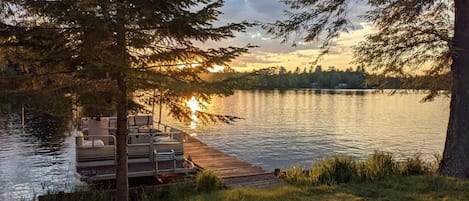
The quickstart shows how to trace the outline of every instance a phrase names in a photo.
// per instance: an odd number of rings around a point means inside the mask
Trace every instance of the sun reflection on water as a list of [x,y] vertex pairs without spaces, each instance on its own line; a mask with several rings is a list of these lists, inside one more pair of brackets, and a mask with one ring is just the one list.
[[197,118],[196,113],[198,111],[200,111],[200,107],[198,102],[194,96],[192,96],[192,98],[187,101],[187,106],[190,108],[191,112],[191,118],[190,129],[196,129],[199,119]]

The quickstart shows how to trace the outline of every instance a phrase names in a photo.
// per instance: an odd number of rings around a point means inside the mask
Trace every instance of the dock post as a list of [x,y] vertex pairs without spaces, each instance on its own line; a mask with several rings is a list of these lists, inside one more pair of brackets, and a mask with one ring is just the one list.
[[275,168],[274,171],[274,175],[278,177],[279,177],[281,173],[279,168]]
[[22,127],[24,130],[25,126],[25,112],[24,105],[22,105]]

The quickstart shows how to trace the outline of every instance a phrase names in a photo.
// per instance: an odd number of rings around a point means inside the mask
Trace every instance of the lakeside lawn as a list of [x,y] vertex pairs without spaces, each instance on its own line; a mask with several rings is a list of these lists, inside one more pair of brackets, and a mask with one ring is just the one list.
[[[271,201],[300,201],[313,200],[348,201],[363,200],[404,201],[411,200],[434,201],[438,200],[451,201],[469,201],[469,180],[464,181],[438,175],[436,169],[439,163],[438,156],[436,161],[428,163],[421,159],[420,155],[398,162],[391,153],[381,152],[376,152],[364,160],[357,160],[343,156],[333,156],[313,163],[310,170],[306,170],[302,167],[292,167],[282,172],[281,177],[288,183],[280,187],[269,189],[222,189],[222,181],[215,172],[208,170],[199,172],[194,180],[155,187],[140,187],[133,189],[130,195],[131,200],[152,201]],[[52,194],[44,196],[42,200],[46,201],[79,200],[93,201],[108,200],[113,200],[114,190],[104,189],[90,189],[86,191],[66,194]]]
[[[253,201],[307,201],[311,200],[348,201],[367,200],[372,201],[376,200],[387,201],[405,201],[409,200],[426,201],[465,201],[469,200],[469,181],[463,181],[441,176],[427,175],[423,176],[402,176],[367,182],[353,182],[336,185],[302,186],[296,186],[288,184],[280,187],[269,189],[231,189],[215,190],[209,193],[200,193],[195,190],[195,186],[190,184],[176,184],[167,189],[163,190],[147,191],[132,195],[130,200],[149,201]],[[112,200],[113,193],[106,193],[102,191],[94,191],[83,194],[74,194],[70,197],[63,197],[59,196],[45,197],[40,200],[84,200],[89,201],[108,200]]]
[[182,195],[174,197],[169,200],[204,201],[270,201],[275,200],[290,201],[323,200],[332,200],[330,201],[348,200],[352,201],[357,200],[382,200],[393,201],[416,200],[428,201],[439,200],[455,200],[462,201],[469,200],[469,181],[460,181],[455,179],[439,176],[398,176],[400,177],[389,178],[377,181],[354,183],[348,183],[337,185],[332,185],[310,186],[312,187],[287,185],[280,187],[266,190],[248,189],[242,189],[222,190],[208,193],[193,195]]

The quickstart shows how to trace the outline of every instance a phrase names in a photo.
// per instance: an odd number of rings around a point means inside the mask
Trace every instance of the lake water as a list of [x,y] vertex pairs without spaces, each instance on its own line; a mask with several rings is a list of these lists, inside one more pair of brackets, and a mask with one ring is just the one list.
[[216,98],[212,104],[208,105],[207,112],[219,114],[229,114],[244,118],[231,125],[198,125],[194,131],[186,125],[186,130],[196,133],[198,137],[208,144],[237,157],[271,171],[275,168],[284,168],[296,164],[304,164],[307,168],[312,161],[336,154],[345,154],[361,159],[365,158],[375,150],[393,152],[397,158],[404,158],[420,153],[430,160],[434,154],[441,154],[443,149],[449,113],[449,98],[439,97],[432,102],[420,103],[425,94],[405,91],[401,91],[391,96],[388,91],[360,90],[290,90],[286,91],[238,91],[232,96],[225,98]]
[[[289,90],[287,91],[236,91],[234,95],[226,98],[215,98],[205,111],[212,113],[233,115],[244,118],[231,125],[221,124],[203,125],[197,122],[194,129],[165,117],[161,121],[172,125],[176,125],[193,134],[203,141],[225,152],[270,171],[276,168],[282,168],[298,164],[309,166],[310,162],[335,154],[344,154],[359,158],[365,158],[375,150],[392,151],[398,159],[421,153],[426,157],[442,153],[449,113],[449,99],[441,97],[430,103],[419,103],[426,94],[402,91],[392,96],[385,92],[379,92],[368,90],[341,90],[325,91],[303,90]],[[33,197],[38,194],[44,194],[48,189],[69,191],[73,188],[75,167],[74,139],[63,129],[58,129],[57,123],[44,119],[26,119],[26,129],[21,128],[21,116],[12,114],[0,114],[0,200],[7,200]]]
[[69,131],[65,131],[57,122],[50,119],[38,117],[33,118],[28,116],[25,119],[25,128],[23,129],[21,123],[21,116],[18,114],[0,114],[0,200],[7,200],[30,199],[38,195],[43,194],[49,190],[71,190],[74,186],[75,159],[74,138],[69,137]]

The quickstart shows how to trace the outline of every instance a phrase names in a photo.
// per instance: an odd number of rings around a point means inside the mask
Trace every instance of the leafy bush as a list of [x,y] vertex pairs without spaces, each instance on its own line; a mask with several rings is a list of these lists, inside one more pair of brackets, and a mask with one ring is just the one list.
[[200,192],[212,192],[212,191],[220,189],[222,184],[221,180],[215,172],[209,170],[205,170],[203,171],[198,173],[196,177],[196,190]]

